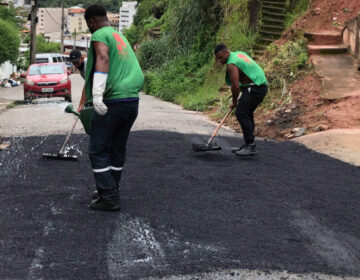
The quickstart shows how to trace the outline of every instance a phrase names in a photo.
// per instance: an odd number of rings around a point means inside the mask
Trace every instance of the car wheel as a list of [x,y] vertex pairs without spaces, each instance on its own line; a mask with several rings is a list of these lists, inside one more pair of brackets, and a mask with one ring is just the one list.
[[24,97],[24,103],[26,104],[30,104],[32,102],[32,98],[30,97]]
[[72,101],[72,96],[70,95],[65,97],[65,101],[71,103]]

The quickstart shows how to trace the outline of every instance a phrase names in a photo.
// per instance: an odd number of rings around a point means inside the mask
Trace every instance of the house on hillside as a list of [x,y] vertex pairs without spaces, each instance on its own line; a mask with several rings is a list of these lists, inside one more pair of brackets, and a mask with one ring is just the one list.
[[67,22],[68,32],[72,34],[75,33],[79,33],[86,32],[88,29],[86,22],[84,17],[85,9],[81,7],[76,6],[68,9],[68,15]]

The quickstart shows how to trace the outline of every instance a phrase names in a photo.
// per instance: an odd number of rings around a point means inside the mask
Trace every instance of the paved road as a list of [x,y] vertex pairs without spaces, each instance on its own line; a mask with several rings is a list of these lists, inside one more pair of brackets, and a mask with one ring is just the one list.
[[[60,113],[60,103],[18,106],[0,114],[1,134],[12,142],[12,146],[0,153],[0,279],[240,279],[360,279],[360,175],[359,168],[309,150],[295,143],[258,142],[260,154],[255,158],[242,160],[229,153],[228,148],[239,143],[239,135],[225,128],[218,139],[224,151],[198,154],[192,152],[191,143],[204,142],[215,126],[200,114],[184,111],[177,106],[143,95],[141,103],[140,114],[128,145],[128,157],[122,182],[122,211],[118,213],[107,213],[92,211],[86,207],[94,185],[87,155],[88,136],[80,133],[73,136],[71,146],[81,156],[78,162],[43,161],[40,154],[59,149],[73,120]],[[18,120],[19,114],[28,121],[26,130]],[[76,85],[81,88],[81,80],[76,76],[72,76],[79,81]],[[33,121],[42,116],[44,122]]]

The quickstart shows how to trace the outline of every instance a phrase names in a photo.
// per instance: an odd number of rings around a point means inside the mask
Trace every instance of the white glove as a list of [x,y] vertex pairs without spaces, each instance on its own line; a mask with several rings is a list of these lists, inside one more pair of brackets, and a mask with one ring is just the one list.
[[92,92],[93,96],[93,100],[94,110],[100,115],[104,115],[106,114],[108,109],[106,105],[103,102],[103,96],[106,86],[106,82],[108,77],[107,73],[96,72],[94,73],[93,82],[93,90]]

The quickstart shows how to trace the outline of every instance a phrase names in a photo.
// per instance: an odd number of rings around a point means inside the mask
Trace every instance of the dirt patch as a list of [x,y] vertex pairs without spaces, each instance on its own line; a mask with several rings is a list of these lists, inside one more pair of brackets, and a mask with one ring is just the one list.
[[[320,126],[330,129],[343,128],[360,128],[360,96],[352,96],[340,100],[334,101],[325,100],[320,97],[320,92],[322,88],[320,77],[313,73],[298,80],[290,86],[289,91],[293,101],[280,109],[270,111],[263,109],[257,110],[255,118],[256,124],[256,135],[266,138],[274,139],[280,141],[288,140],[284,136],[288,134],[295,127],[307,127],[307,134],[317,132]],[[234,115],[225,123],[238,132],[242,131]],[[212,117],[218,121],[218,118]]]
[[288,39],[292,39],[296,32],[296,31],[301,30],[309,32],[329,31],[336,32],[341,32],[343,28],[346,21],[353,18],[357,16],[360,11],[360,4],[358,0],[311,0],[309,6],[309,10],[292,25],[283,35],[279,43],[281,43]]
[[[340,128],[356,128],[360,127],[360,96],[354,96],[335,101],[329,101],[320,98],[320,92],[322,88],[320,78],[313,73],[295,82],[291,87],[289,91],[292,97],[292,103],[282,110],[268,113],[258,112],[257,119],[257,134],[263,137],[273,138],[279,140],[284,140],[284,136],[294,127],[306,127],[309,133],[317,132],[320,125],[329,129]],[[269,125],[268,120],[273,120]],[[284,113],[286,111],[290,112],[288,114]]]

